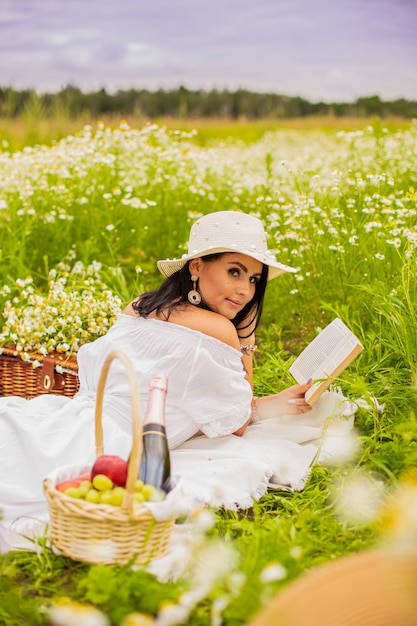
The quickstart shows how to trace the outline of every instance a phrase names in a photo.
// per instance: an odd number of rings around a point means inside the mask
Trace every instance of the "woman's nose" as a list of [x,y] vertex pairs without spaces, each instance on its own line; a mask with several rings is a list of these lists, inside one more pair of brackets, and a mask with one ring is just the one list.
[[239,284],[238,289],[239,293],[246,295],[250,293],[250,283],[245,281],[241,281]]

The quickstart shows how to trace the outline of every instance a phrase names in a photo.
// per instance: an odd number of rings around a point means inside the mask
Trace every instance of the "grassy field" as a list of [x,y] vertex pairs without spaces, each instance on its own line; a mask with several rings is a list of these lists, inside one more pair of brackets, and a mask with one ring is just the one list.
[[[342,318],[362,340],[366,349],[335,384],[358,404],[356,427],[361,445],[356,457],[342,467],[315,467],[302,493],[269,492],[247,512],[213,511],[212,524],[196,543],[209,584],[203,586],[194,568],[175,583],[160,583],[144,571],[75,564],[46,550],[39,553],[9,553],[0,560],[0,625],[48,624],[46,606],[64,596],[94,605],[117,626],[133,611],[147,613],[155,624],[184,623],[194,625],[243,625],[280,589],[314,567],[350,553],[389,543],[416,544],[417,532],[415,515],[417,480],[417,269],[417,126],[397,122],[334,120],[276,123],[205,124],[164,120],[164,126],[98,123],[82,128],[59,127],[33,130],[32,140],[26,128],[0,126],[2,139],[0,194],[0,302],[4,311],[2,342],[12,341],[20,328],[22,349],[35,338],[45,344],[51,339],[30,299],[37,293],[44,311],[56,306],[56,283],[60,283],[72,310],[88,287],[93,301],[78,334],[65,323],[56,349],[69,350],[105,332],[115,312],[138,293],[159,283],[155,260],[183,253],[191,221],[198,215],[221,209],[239,209],[262,217],[281,260],[300,269],[295,276],[282,276],[268,287],[255,370],[255,392],[260,395],[279,390],[290,382],[288,367],[296,354],[336,315]],[[18,329],[16,317],[21,310],[32,313]],[[194,594],[195,602],[185,606],[184,592]],[[218,562],[231,564],[216,570]]]
[[[327,132],[333,132],[341,130],[358,130],[379,122],[375,119],[338,117],[329,116],[286,119],[235,120],[214,118],[188,119],[159,118],[151,119],[136,116],[126,118],[126,122],[133,128],[141,128],[147,124],[154,123],[171,130],[198,131],[192,140],[200,145],[206,145],[212,141],[237,139],[246,143],[257,141],[267,132],[285,129],[307,131],[320,129]],[[78,131],[86,125],[96,126],[97,120],[88,116],[72,119],[65,115],[48,118],[39,117],[35,111],[28,111],[27,115],[14,119],[0,117],[0,150],[20,150],[28,146],[41,145],[50,145]],[[391,131],[409,128],[410,122],[399,118],[390,118],[383,121],[384,126]],[[121,118],[113,116],[104,116],[102,120],[106,127],[115,128],[119,126]]]

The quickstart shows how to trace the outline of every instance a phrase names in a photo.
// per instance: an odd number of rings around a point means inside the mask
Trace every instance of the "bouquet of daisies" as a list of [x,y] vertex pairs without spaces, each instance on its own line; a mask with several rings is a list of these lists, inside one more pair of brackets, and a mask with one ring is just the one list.
[[64,261],[48,273],[48,288],[43,290],[35,285],[32,276],[16,280],[12,290],[7,284],[0,291],[0,296],[6,297],[3,313],[3,321],[0,336],[0,346],[14,345],[24,360],[35,354],[46,355],[52,353],[76,354],[82,344],[89,342],[106,333],[115,320],[122,307],[122,302],[101,279],[101,264],[95,261],[86,267],[80,260],[72,266]]

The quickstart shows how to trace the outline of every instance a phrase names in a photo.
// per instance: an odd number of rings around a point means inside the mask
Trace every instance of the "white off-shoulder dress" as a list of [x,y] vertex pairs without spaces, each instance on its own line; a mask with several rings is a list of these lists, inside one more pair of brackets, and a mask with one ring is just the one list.
[[[168,391],[166,405],[166,428],[171,454],[172,475],[181,480],[184,492],[193,502],[230,508],[247,508],[273,484],[296,490],[302,489],[320,449],[320,459],[340,459],[353,425],[354,405],[338,393],[326,391],[310,413],[303,415],[272,418],[249,426],[242,437],[232,435],[249,419],[252,394],[245,375],[239,351],[211,337],[175,324],[121,314],[106,335],[80,348],[78,355],[80,389],[74,398],[46,395],[29,400],[16,397],[0,398],[0,508],[3,518],[0,522],[0,547],[4,552],[13,545],[12,537],[23,528],[26,520],[47,520],[47,506],[42,487],[43,478],[58,467],[92,462],[95,456],[94,417],[96,390],[103,362],[107,354],[114,350],[122,350],[133,363],[140,389],[142,413],[146,410],[150,378],[153,373],[164,371],[168,376]],[[103,414],[105,453],[128,457],[132,444],[131,389],[123,364],[114,359],[105,388]]]

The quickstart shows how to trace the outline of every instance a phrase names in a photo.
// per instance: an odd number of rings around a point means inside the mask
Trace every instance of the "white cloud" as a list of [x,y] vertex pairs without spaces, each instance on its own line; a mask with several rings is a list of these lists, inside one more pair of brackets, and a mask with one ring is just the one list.
[[128,0],[117,3],[91,0],[2,0],[4,5],[0,15],[0,86],[11,84],[16,88],[34,87],[40,91],[60,88],[70,82],[88,91],[103,86],[110,90],[121,88],[170,88],[183,84],[189,88],[244,88],[302,96],[314,100],[349,100],[363,95],[378,94],[383,98],[405,97],[417,99],[417,3],[413,0],[315,0],[198,0],[154,0],[150,3]]

